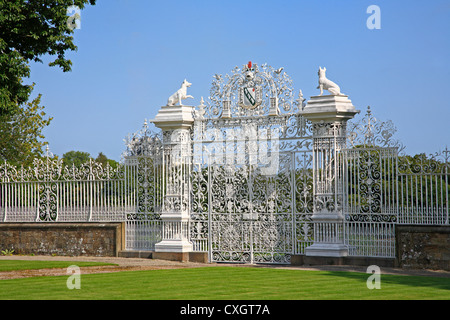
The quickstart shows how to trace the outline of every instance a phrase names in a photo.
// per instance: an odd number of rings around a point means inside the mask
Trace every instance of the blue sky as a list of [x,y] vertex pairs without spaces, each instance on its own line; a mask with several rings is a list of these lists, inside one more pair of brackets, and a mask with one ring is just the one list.
[[[44,63],[32,63],[30,82],[36,82],[34,95],[41,93],[46,112],[55,118],[44,132],[52,152],[60,156],[67,151],[76,150],[88,152],[95,157],[101,152],[118,161],[124,148],[123,138],[128,134],[140,129],[145,119],[152,119],[186,77],[192,85],[187,92],[195,97],[187,102],[198,106],[201,96],[208,97],[213,74],[228,74],[231,69],[251,61],[261,64],[267,63],[275,68],[283,67],[293,80],[295,92],[301,88],[306,99],[317,94],[317,70],[320,65],[327,67],[327,77],[337,83],[363,115],[369,104],[379,120],[392,120],[398,129],[396,136],[407,148],[407,153],[435,153],[450,144],[450,1],[323,0],[319,1],[248,0],[204,1],[98,0],[96,6],[89,6],[81,11],[81,29],[75,29],[74,40],[79,50],[66,55],[73,61],[72,71],[68,73],[47,65],[52,58],[44,57]],[[369,30],[365,24],[370,15],[366,13],[367,7],[374,4],[381,8],[381,30]]]

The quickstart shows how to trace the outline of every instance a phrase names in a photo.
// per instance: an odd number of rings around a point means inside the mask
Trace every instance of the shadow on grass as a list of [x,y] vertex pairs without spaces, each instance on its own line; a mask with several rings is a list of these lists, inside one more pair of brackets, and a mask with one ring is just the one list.
[[[381,268],[380,280],[382,285],[393,285],[397,286],[422,287],[432,288],[444,290],[449,290],[449,296],[450,294],[450,278],[443,277],[429,276],[401,275],[383,274],[383,270]],[[327,274],[331,276],[339,277],[343,277],[349,279],[360,281],[366,283],[368,279],[372,274],[370,273],[348,272],[340,271],[328,271]]]

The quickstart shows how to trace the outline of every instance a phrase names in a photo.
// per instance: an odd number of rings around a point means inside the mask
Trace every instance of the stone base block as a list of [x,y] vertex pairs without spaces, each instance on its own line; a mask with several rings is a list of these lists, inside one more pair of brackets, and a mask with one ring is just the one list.
[[336,243],[314,243],[314,244],[306,248],[305,251],[306,256],[314,256],[335,257],[344,257],[348,255],[348,250],[346,246],[342,244]]
[[189,260],[189,252],[155,252],[152,254],[152,258],[155,259],[166,260],[173,261],[188,262]]
[[165,252],[143,251],[132,251],[124,250],[120,251],[118,256],[124,258],[134,258],[155,259],[175,261],[186,262],[209,263],[208,252],[184,252],[180,253],[174,252]]
[[192,243],[186,240],[164,240],[160,242],[155,244],[155,252],[171,252],[178,253],[191,252],[193,249]]
[[189,252],[189,260],[190,262],[205,263],[209,263],[208,253],[206,252]]
[[450,271],[450,225],[397,225],[395,229],[396,233],[396,254],[398,266],[404,268],[443,270]]

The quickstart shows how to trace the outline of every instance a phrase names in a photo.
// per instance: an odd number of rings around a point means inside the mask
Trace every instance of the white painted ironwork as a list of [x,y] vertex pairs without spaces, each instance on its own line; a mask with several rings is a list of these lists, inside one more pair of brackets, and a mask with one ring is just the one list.
[[161,241],[163,237],[162,234],[162,224],[161,220],[148,220],[126,219],[125,246],[126,250],[155,251],[155,244]]
[[[196,108],[184,106],[165,106],[155,120],[163,131],[152,132],[145,121],[143,129],[125,139],[126,150],[118,167],[104,166],[92,160],[78,166],[66,166],[49,152],[43,157],[35,160],[30,168],[12,166],[6,162],[0,164],[0,222],[124,221],[126,225],[126,250],[157,250],[162,248],[178,250],[174,243],[184,250],[209,253],[210,261],[245,263],[289,263],[292,255],[304,255],[309,247],[319,249],[344,246],[347,254],[352,256],[395,257],[395,225],[400,224],[420,224],[449,225],[450,174],[448,149],[432,155],[406,156],[402,144],[394,138],[396,127],[389,121],[378,121],[369,107],[360,122],[335,121],[315,119],[311,122],[302,115],[306,106],[302,93],[295,100],[291,80],[282,68],[276,69],[266,65],[248,64],[241,68],[236,67],[229,76],[215,75],[209,97]],[[349,103],[344,94],[314,97],[319,104],[324,102]],[[172,119],[175,113],[180,116],[177,129]],[[329,219],[330,212],[343,219]]]
[[124,173],[121,167],[114,169],[108,165],[104,167],[99,163],[92,160],[77,167],[64,166],[61,159],[54,159],[48,154],[43,159],[35,159],[31,168],[16,168],[6,163],[0,165],[1,197],[0,207],[3,222],[15,221],[27,222],[38,221],[123,221],[125,209],[131,205],[124,195]]
[[125,173],[125,193],[131,204],[125,214],[125,237],[126,241],[125,246],[127,250],[155,250],[155,244],[161,241],[163,237],[162,230],[162,222],[160,216],[163,204],[163,200],[165,192],[162,140],[162,135],[151,131],[148,126],[147,121],[145,121],[142,129],[134,134],[130,135],[125,139],[126,149],[122,156],[122,160]]
[[447,148],[441,152],[433,154],[427,157],[424,153],[414,157],[406,156],[399,158],[398,172],[399,206],[398,224],[420,224],[449,225],[450,171],[450,150]]
[[292,254],[300,254],[312,240],[313,227],[310,220],[312,205],[312,179],[311,126],[298,112],[303,106],[303,99],[294,100],[291,80],[286,73],[268,66],[249,63],[241,69],[236,66],[231,75],[215,75],[209,101],[202,102],[195,114],[193,139],[192,204],[190,236],[196,250],[210,252],[210,261],[225,262],[276,263],[289,263]]
[[345,175],[344,186],[346,202],[345,210],[348,220],[356,221],[395,222],[398,210],[397,195],[397,180],[396,173],[398,154],[398,149],[389,147],[361,147],[360,148],[348,149],[343,150],[342,155],[342,160],[345,164],[347,169]]
[[397,167],[398,153],[404,149],[400,142],[393,138],[396,131],[395,127],[391,121],[380,121],[374,117],[369,106],[361,121],[348,124],[350,129],[347,141],[348,148],[343,150],[342,157],[346,169],[343,189],[345,190],[345,221],[344,225],[346,244],[349,248],[349,254],[358,256],[395,257],[395,224],[397,223],[398,209]]
[[349,251],[349,256],[381,257],[390,258],[395,257],[395,223],[389,222],[377,222],[369,221],[371,222],[357,221],[346,221],[344,224],[344,238]]
[[397,148],[399,154],[404,151],[405,147],[402,143],[394,138],[394,136],[397,130],[395,126],[391,120],[385,121],[381,121],[373,116],[370,106],[368,106],[364,117],[359,121],[349,122],[347,141],[348,148],[373,147],[384,147]]
[[163,239],[155,245],[155,252],[189,252],[193,250],[192,244],[189,240],[189,223],[191,203],[190,198],[190,192],[191,186],[190,179],[190,175],[192,164],[192,153],[191,130],[194,121],[193,116],[194,108],[189,106],[172,106],[168,105],[161,108],[156,116],[152,121],[156,126],[162,130],[163,140],[162,139],[163,163],[163,178],[164,192],[161,212]]

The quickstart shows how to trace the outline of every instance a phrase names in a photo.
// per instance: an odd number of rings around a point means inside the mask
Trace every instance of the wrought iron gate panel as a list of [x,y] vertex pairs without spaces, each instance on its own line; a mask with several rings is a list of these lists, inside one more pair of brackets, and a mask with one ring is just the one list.
[[[315,234],[311,217],[314,209],[313,176],[331,168],[329,176],[335,183],[329,193],[339,194],[337,203],[345,216],[345,221],[337,227],[351,256],[395,257],[395,227],[396,223],[449,225],[450,171],[450,153],[448,149],[436,154],[411,156],[399,155],[403,148],[398,142],[392,139],[395,128],[391,122],[379,122],[372,115],[369,108],[362,124],[349,125],[347,148],[341,148],[313,174],[312,167],[311,134],[312,126],[298,112],[304,103],[301,96],[294,102],[289,77],[275,73],[269,66],[253,69],[256,76],[251,81],[245,75],[250,68],[235,69],[230,77],[215,76],[210,102],[199,106],[196,112],[194,128],[191,132],[192,150],[176,150],[179,139],[162,148],[162,134],[150,132],[146,123],[141,131],[127,138],[122,164],[115,168],[104,166],[92,160],[78,166],[67,166],[48,152],[46,156],[35,160],[31,168],[15,167],[5,162],[0,165],[0,222],[126,221],[126,250],[154,250],[157,242],[174,235],[164,235],[160,216],[163,205],[183,207],[189,214],[182,226],[184,239],[188,230],[194,251],[209,252],[210,261],[246,263],[289,263],[292,255],[304,254],[307,247],[320,237],[327,238],[326,225]],[[245,102],[242,93],[255,85],[254,105]],[[180,232],[175,225],[166,227],[166,234]],[[188,140],[189,132],[186,128],[183,139]],[[320,143],[331,143],[325,139],[315,139]],[[179,165],[177,154],[184,155]]]
[[191,172],[191,205],[190,228],[190,240],[193,245],[193,250],[199,252],[208,252],[209,248],[208,247],[210,233],[209,206],[210,208],[209,194],[210,196],[209,187],[209,172],[210,168],[204,164],[194,163]]
[[212,233],[211,242],[211,260],[217,262],[252,263],[274,263],[289,264],[292,251],[292,222],[274,221],[248,221],[244,220],[232,221],[223,220],[221,221],[211,221],[211,228]]
[[294,176],[294,228],[294,254],[304,254],[305,248],[313,243],[314,232],[311,217],[313,213],[313,206],[314,202],[313,191],[312,153],[312,152],[304,149],[303,151],[294,151],[293,156],[294,166],[293,164]]
[[209,190],[210,208],[209,214],[211,235],[210,240],[211,260],[218,262],[279,263],[289,263],[290,257],[293,252],[294,225],[293,214],[294,204],[292,200],[294,188],[293,186],[292,153],[279,154],[280,168],[278,174],[269,176],[263,175],[260,167],[253,165],[242,165],[238,167],[214,165],[210,166]]
[[139,131],[127,137],[125,141],[128,149],[123,153],[124,176],[126,188],[125,192],[127,200],[127,204],[125,212],[125,248],[128,250],[154,250],[154,245],[162,240],[162,224],[160,216],[165,190],[162,140],[160,133],[155,133],[149,130],[146,121],[143,128]]
[[347,201],[346,212],[351,216],[352,220],[377,221],[388,221],[396,219],[397,207],[397,181],[396,177],[397,157],[397,148],[358,148],[356,149],[347,149],[342,151],[343,164],[347,169],[347,179],[344,180]]
[[349,255],[362,256],[395,257],[395,226],[398,220],[398,199],[399,195],[397,173],[399,153],[405,148],[397,141],[392,138],[396,130],[391,121],[379,121],[372,114],[369,106],[366,113],[360,121],[351,125],[347,140],[349,148],[342,151],[340,156],[344,172],[343,187],[345,195],[344,210],[346,214],[344,225],[344,238],[349,250]]
[[[211,89],[210,99],[197,107],[192,135],[193,147],[193,165],[191,173],[192,188],[191,193],[192,208],[190,223],[190,239],[196,251],[209,251],[210,261],[250,263],[289,263],[292,254],[300,254],[312,240],[311,216],[312,212],[312,180],[311,125],[298,112],[303,106],[303,98],[300,91],[298,99],[293,98],[292,81],[286,73],[281,73],[267,65],[248,64],[241,69],[236,67],[229,76],[215,75]],[[244,100],[250,96],[254,94],[249,101]]]

